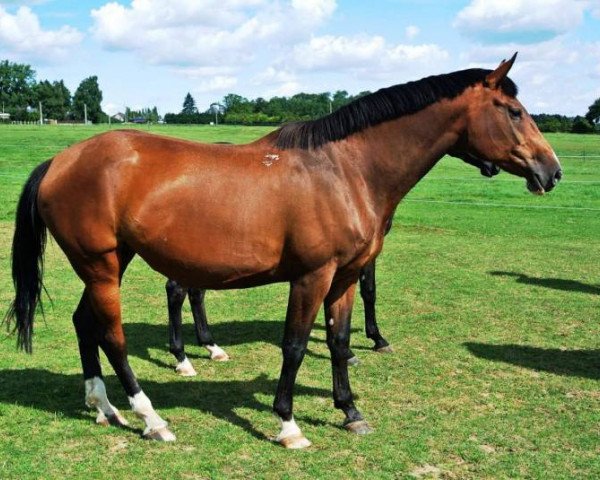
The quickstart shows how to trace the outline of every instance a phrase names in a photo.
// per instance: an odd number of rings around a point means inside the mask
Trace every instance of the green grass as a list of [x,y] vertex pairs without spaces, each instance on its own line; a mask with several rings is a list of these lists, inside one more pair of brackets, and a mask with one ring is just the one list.
[[[303,452],[289,452],[265,440],[279,429],[270,409],[280,368],[279,342],[287,297],[287,285],[277,285],[242,291],[208,292],[207,301],[213,334],[232,357],[231,363],[210,363],[205,352],[195,345],[189,319],[184,331],[199,377],[184,380],[173,373],[174,360],[168,355],[164,279],[136,258],[126,274],[123,289],[124,317],[132,366],[159,413],[168,419],[179,440],[174,445],[142,441],[137,430],[98,427],[85,407],[76,338],[70,319],[83,287],[54,243],[48,244],[45,280],[55,305],[37,322],[33,356],[15,352],[13,336],[0,343],[0,478],[158,478],[181,479],[228,478],[404,478],[416,477],[475,478],[598,478],[600,474],[600,351],[598,347],[600,228],[600,158],[600,136],[560,135],[548,136],[563,162],[565,177],[556,190],[541,199],[526,193],[524,181],[504,173],[489,181],[458,160],[446,158],[408,196],[399,209],[378,264],[378,316],[381,329],[396,350],[392,356],[376,355],[362,332],[362,305],[356,300],[352,346],[362,362],[350,372],[358,406],[376,430],[372,436],[355,437],[340,429],[342,414],[332,407],[329,363],[323,328],[315,328],[297,383],[295,417],[314,446]],[[6,307],[12,296],[9,261],[15,204],[22,184],[33,166],[69,145],[102,130],[96,127],[1,127],[0,132],[0,304]],[[248,141],[269,131],[264,128],[163,126],[151,131],[203,141]],[[130,414],[125,395],[104,358],[109,397],[138,430],[143,425]],[[590,158],[567,158],[585,152]]]

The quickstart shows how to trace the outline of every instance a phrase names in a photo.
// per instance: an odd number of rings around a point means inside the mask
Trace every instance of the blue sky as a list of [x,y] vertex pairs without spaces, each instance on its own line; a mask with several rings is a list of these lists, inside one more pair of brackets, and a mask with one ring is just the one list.
[[311,0],[127,0],[101,1],[32,0],[26,1],[0,0],[0,59],[30,63],[37,72],[37,79],[63,79],[73,92],[84,77],[97,74],[104,97],[104,110],[111,112],[156,105],[161,113],[180,110],[185,93],[192,92],[201,111],[230,92],[251,98],[345,89],[351,93],[375,89],[427,76],[475,66],[491,68],[518,49],[520,55],[511,75],[520,87],[520,99],[532,113],[586,114],[587,106],[600,96],[600,0],[381,0],[377,1]]

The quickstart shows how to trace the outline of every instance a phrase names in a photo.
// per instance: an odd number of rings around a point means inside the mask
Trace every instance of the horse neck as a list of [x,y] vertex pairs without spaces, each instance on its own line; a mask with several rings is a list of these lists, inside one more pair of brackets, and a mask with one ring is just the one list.
[[357,160],[355,164],[360,170],[369,191],[374,210],[380,212],[384,217],[390,215],[400,201],[416,184],[447,152],[456,142],[465,126],[464,109],[461,102],[454,100],[443,100],[420,111],[370,128],[347,139],[348,146],[354,150],[353,157]]

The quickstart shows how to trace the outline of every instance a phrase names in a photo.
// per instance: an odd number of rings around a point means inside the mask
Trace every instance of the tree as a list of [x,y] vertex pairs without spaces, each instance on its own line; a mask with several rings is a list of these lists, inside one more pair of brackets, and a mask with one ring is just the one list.
[[73,114],[76,120],[84,120],[84,105],[87,105],[87,119],[95,123],[102,121],[106,116],[101,108],[101,104],[103,96],[98,84],[98,80],[97,76],[91,76],[82,81],[75,92],[73,99]]
[[600,98],[599,98],[591,105],[590,105],[587,113],[585,116],[586,120],[591,124],[600,124]]
[[585,118],[578,116],[574,120],[572,130],[570,130],[574,133],[590,133],[594,132],[594,126]]
[[62,81],[55,81],[52,83],[46,80],[35,85],[34,90],[34,94],[36,103],[41,102],[44,117],[59,120],[65,119],[71,107],[71,96],[69,91]]
[[198,112],[197,108],[196,107],[195,101],[189,92],[188,92],[184,100],[183,104],[183,108],[181,112],[181,114],[188,115],[192,115]]
[[14,118],[18,120],[24,119],[27,115],[27,107],[33,105],[33,88],[35,84],[35,72],[29,65],[13,63],[5,60],[0,62],[0,106]]

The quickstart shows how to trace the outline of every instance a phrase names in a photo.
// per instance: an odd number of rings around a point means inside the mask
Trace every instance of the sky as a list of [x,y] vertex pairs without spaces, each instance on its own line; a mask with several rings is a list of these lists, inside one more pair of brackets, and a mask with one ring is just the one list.
[[161,114],[180,111],[187,91],[193,95],[201,112],[230,92],[250,98],[294,95],[299,92],[315,93],[342,90],[355,94],[442,73],[473,67],[492,68],[518,50],[518,59],[510,74],[520,89],[519,99],[531,113],[557,113],[567,115],[585,115],[588,106],[600,95],[600,0],[167,0],[32,0],[26,1],[0,0],[0,59],[29,64],[37,71],[37,80],[63,80],[73,93],[82,79],[97,74],[103,95],[103,109],[111,115],[125,109],[157,106]]

